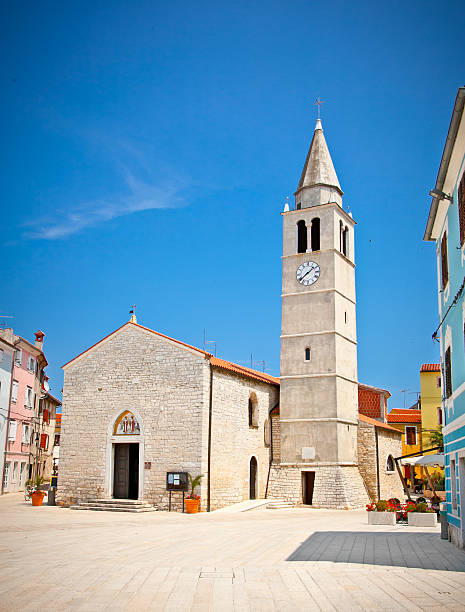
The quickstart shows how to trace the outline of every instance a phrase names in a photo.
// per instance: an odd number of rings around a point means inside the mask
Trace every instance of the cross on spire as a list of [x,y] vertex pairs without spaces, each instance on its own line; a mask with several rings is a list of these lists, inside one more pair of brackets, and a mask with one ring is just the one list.
[[324,102],[325,103],[324,101],[320,100],[320,97],[318,97],[315,102],[315,103],[313,104],[318,106],[318,119],[320,119],[320,116],[321,106]]

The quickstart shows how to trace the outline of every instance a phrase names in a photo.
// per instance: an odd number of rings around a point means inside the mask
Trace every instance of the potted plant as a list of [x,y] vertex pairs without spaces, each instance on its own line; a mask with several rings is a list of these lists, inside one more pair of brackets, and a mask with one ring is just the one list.
[[200,482],[204,475],[199,475],[193,478],[190,473],[188,475],[191,487],[191,491],[185,499],[185,506],[186,512],[190,514],[198,512],[201,498],[200,496],[195,494],[195,490],[200,484]]
[[44,478],[38,475],[34,479],[31,491],[31,498],[33,506],[42,506],[44,495],[45,497],[45,492],[40,489],[41,484],[44,482]]
[[366,509],[368,513],[368,524],[373,525],[396,525],[396,513],[388,507],[388,502],[385,500],[379,500],[367,505]]
[[436,514],[434,510],[428,507],[427,503],[421,502],[416,504],[415,508],[411,511],[408,512],[408,525],[418,527],[435,527],[437,524],[437,519]]

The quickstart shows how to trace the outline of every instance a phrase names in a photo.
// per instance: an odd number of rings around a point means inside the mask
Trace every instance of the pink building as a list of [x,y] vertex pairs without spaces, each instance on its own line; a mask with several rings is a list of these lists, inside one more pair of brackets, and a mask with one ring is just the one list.
[[2,485],[2,492],[9,492],[24,489],[27,479],[34,476],[34,467],[39,446],[34,434],[35,426],[38,416],[39,400],[43,381],[45,375],[43,371],[47,363],[42,350],[44,333],[40,331],[36,333],[36,342],[32,344],[23,338],[14,334],[12,329],[0,330],[0,335],[9,342],[14,345],[15,349],[7,432]]

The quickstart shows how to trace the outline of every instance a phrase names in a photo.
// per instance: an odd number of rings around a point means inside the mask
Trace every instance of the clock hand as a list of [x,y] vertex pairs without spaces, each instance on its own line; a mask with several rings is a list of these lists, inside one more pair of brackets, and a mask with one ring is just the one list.
[[308,271],[299,279],[302,280],[311,272],[313,271],[311,270]]

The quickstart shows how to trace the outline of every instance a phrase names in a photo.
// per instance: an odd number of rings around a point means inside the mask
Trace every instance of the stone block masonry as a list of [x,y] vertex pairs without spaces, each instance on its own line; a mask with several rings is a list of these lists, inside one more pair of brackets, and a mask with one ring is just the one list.
[[336,509],[357,509],[364,508],[369,501],[367,492],[357,466],[284,466],[273,464],[270,475],[269,498],[283,499],[297,505],[302,504],[302,473],[307,471],[315,473],[314,488],[312,506],[316,507]]

